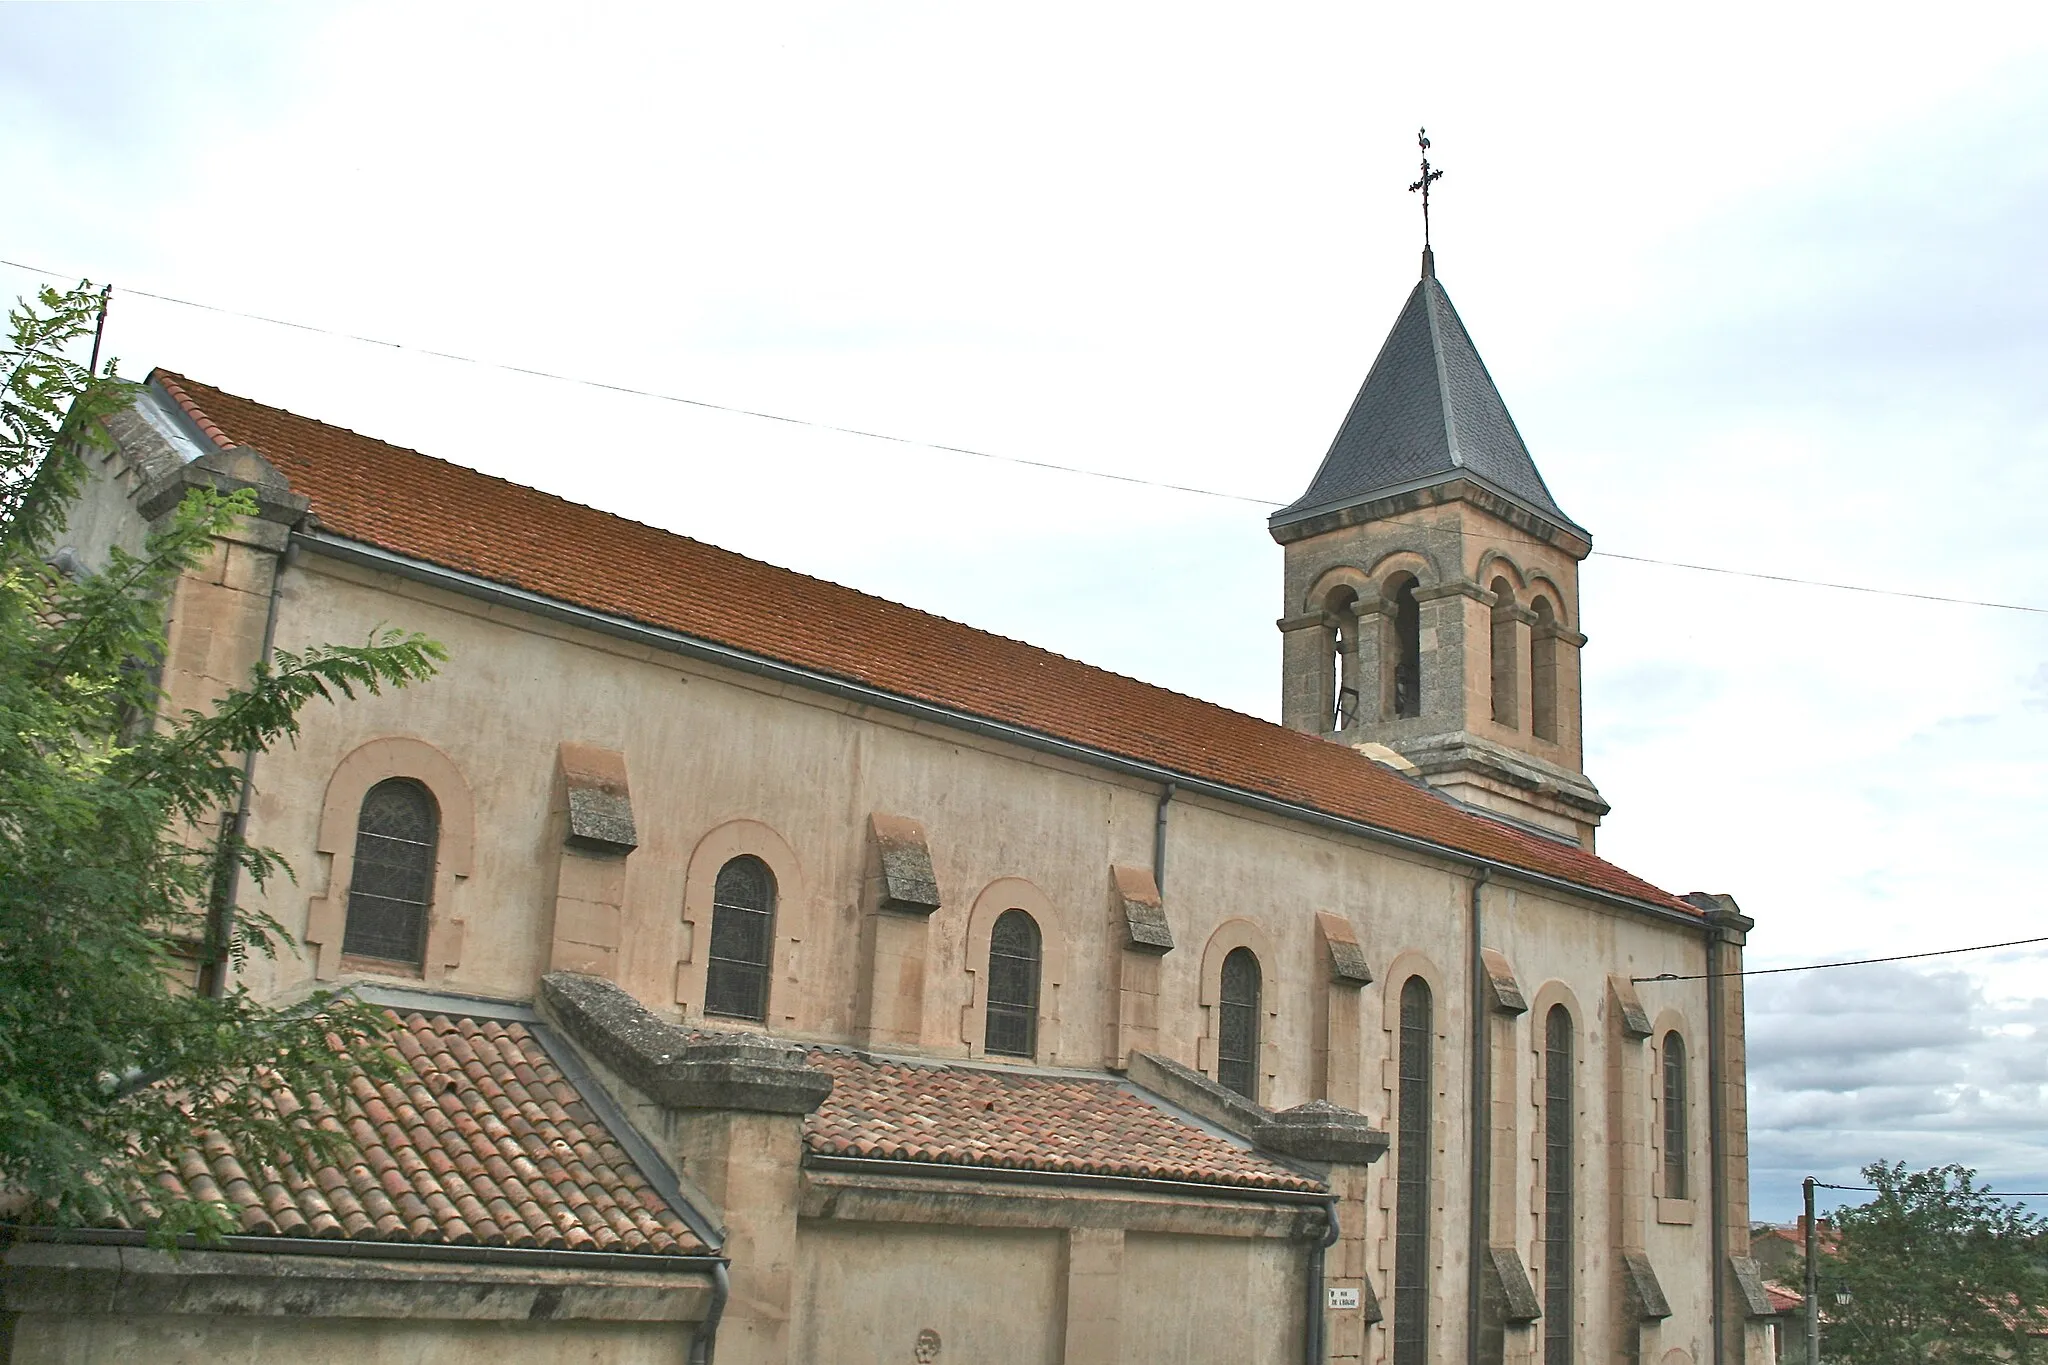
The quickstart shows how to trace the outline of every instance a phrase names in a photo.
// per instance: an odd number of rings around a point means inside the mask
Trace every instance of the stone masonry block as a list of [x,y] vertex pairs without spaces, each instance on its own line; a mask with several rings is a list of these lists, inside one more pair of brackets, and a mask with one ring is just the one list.
[[591,852],[625,854],[638,847],[625,760],[621,752],[566,740],[558,748],[558,764],[566,791],[568,807],[567,844]]
[[942,904],[925,831],[919,822],[903,817],[873,812],[870,817],[870,830],[876,857],[878,880],[876,906],[881,909],[929,916]]
[[1125,947],[1134,951],[1159,954],[1170,952],[1175,946],[1170,926],[1163,908],[1163,899],[1150,869],[1111,866],[1111,895],[1124,923]]

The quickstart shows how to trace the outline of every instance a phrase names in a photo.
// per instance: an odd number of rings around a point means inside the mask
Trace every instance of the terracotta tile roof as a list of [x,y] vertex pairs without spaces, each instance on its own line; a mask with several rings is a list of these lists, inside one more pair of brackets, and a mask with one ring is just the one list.
[[247,1168],[220,1138],[186,1150],[175,1173],[164,1173],[157,1182],[168,1191],[231,1206],[245,1235],[675,1255],[705,1254],[707,1250],[638,1169],[523,1024],[417,1014],[392,1017],[391,1047],[410,1073],[391,1083],[356,1076],[344,1115],[316,1105],[322,1127],[345,1129],[357,1145],[356,1158],[307,1173]]
[[1584,851],[1467,811],[1348,748],[948,620],[580,505],[157,370],[151,375],[215,442],[255,447],[306,496],[321,527],[332,534],[596,611],[630,619],[1026,729],[1695,916],[1698,909]]
[[1762,1286],[1768,1301],[1774,1313],[1783,1314],[1803,1310],[1805,1302],[1803,1294],[1791,1290],[1773,1281],[1764,1281]]
[[809,1062],[833,1075],[833,1092],[805,1121],[806,1146],[818,1154],[1066,1173],[1126,1176],[1226,1186],[1321,1192],[1321,1183],[1168,1112],[1111,1078],[879,1060],[839,1049],[816,1049]]

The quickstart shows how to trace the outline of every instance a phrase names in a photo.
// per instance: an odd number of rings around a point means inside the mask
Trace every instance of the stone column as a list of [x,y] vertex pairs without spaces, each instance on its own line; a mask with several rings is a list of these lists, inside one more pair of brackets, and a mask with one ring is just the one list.
[[1066,1314],[1063,1365],[1119,1365],[1127,1358],[1123,1349],[1120,1316],[1124,1238],[1123,1228],[1069,1228],[1066,1237],[1067,1266]]
[[1684,899],[1702,909],[1707,928],[1709,1043],[1710,1186],[1707,1199],[1722,1248],[1720,1313],[1723,1365],[1767,1365],[1767,1335],[1763,1321],[1772,1312],[1762,1290],[1760,1272],[1749,1254],[1746,1056],[1744,1011],[1743,948],[1754,921],[1741,913],[1732,896],[1692,892]]
[[1326,715],[1334,683],[1331,669],[1333,652],[1328,639],[1329,628],[1321,611],[1279,620],[1276,624],[1283,635],[1283,669],[1282,722],[1286,727],[1314,734],[1326,732]]
[[1360,991],[1374,979],[1349,919],[1320,911],[1316,914],[1318,940],[1321,946],[1319,969],[1312,982],[1318,1024],[1313,1056],[1313,1083],[1318,1097],[1352,1111],[1362,1108],[1362,1025],[1360,1009]]
[[1615,1253],[1609,1352],[1616,1365],[1637,1365],[1644,1356],[1645,1333],[1671,1312],[1645,1249],[1650,1215],[1650,1144],[1648,1130],[1645,1043],[1652,1035],[1652,1024],[1627,976],[1609,975],[1606,1006],[1608,1033],[1605,1050],[1608,1176],[1608,1244]]
[[1114,1070],[1124,1070],[1132,1053],[1158,1051],[1160,981],[1163,957],[1174,949],[1174,941],[1152,870],[1114,865],[1110,870],[1110,950],[1115,982],[1114,997],[1108,1002],[1109,1024],[1105,1050],[1107,1066]]
[[646,1135],[667,1153],[693,1201],[724,1230],[719,1252],[729,1259],[731,1292],[717,1335],[716,1356],[721,1365],[788,1365],[790,1319],[797,1278],[797,1229],[803,1118],[830,1094],[831,1078],[806,1065],[803,1046],[756,1034],[693,1034],[656,1017],[615,984],[594,976],[552,971],[542,977],[538,1003],[545,1018],[569,1036]]
[[941,904],[924,828],[914,819],[877,813],[871,815],[867,868],[863,888],[861,962],[856,1001],[856,1040],[863,1045],[884,1048],[922,1045],[925,1035],[926,972],[929,949],[929,917]]
[[1499,950],[1483,949],[1481,956],[1486,979],[1485,1004],[1488,1014],[1490,1128],[1486,1249],[1481,1286],[1480,1360],[1483,1365],[1524,1365],[1533,1360],[1537,1342],[1532,1327],[1541,1312],[1520,1251],[1520,1215],[1527,1203],[1520,1124],[1523,1100],[1519,1087],[1521,1052],[1518,1021],[1529,1009],[1509,961]]
[[582,743],[564,742],[559,746],[553,817],[561,833],[550,937],[549,969],[616,978],[623,930],[627,857],[637,844],[624,754]]

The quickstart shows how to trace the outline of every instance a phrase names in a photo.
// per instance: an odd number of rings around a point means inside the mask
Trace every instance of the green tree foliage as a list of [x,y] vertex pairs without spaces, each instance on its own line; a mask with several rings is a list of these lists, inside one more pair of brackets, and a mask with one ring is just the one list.
[[221,1209],[173,1199],[134,1176],[171,1162],[198,1137],[225,1138],[250,1170],[341,1154],[348,1140],[334,1125],[315,1126],[280,1093],[341,1102],[349,1073],[389,1074],[380,1014],[352,999],[322,994],[282,1010],[258,1002],[236,983],[206,994],[188,989],[194,957],[235,962],[294,949],[283,928],[264,914],[227,914],[232,888],[290,874],[276,853],[240,841],[233,814],[243,793],[245,755],[294,738],[304,706],[426,679],[443,651],[421,636],[386,632],[363,644],[276,652],[208,713],[166,714],[156,680],[171,589],[236,517],[256,510],[248,495],[195,491],[157,527],[140,556],[116,551],[95,572],[46,563],[86,472],[85,451],[108,441],[101,421],[134,395],[109,367],[96,376],[68,356],[90,332],[98,298],[84,286],[15,307],[0,364],[0,1185],[18,1218],[151,1222],[163,1237],[231,1231]]
[[1875,1163],[1862,1171],[1877,1193],[1868,1203],[1837,1210],[1838,1250],[1820,1269],[1824,1360],[1859,1365],[1906,1365],[1921,1362],[1967,1365],[2048,1360],[2048,1280],[2041,1258],[2048,1245],[2048,1221],[1976,1183],[1974,1171],[1955,1165],[1908,1173],[1903,1163]]

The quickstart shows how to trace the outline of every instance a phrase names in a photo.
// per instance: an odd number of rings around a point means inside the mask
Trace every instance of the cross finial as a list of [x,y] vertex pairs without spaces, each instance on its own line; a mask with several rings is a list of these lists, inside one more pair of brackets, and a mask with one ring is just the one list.
[[1409,187],[1410,192],[1421,192],[1425,232],[1424,275],[1433,274],[1433,255],[1430,244],[1429,207],[1430,188],[1433,182],[1442,177],[1443,173],[1440,169],[1433,169],[1427,156],[1431,143],[1424,128],[1418,130],[1418,144],[1421,151],[1421,177]]

